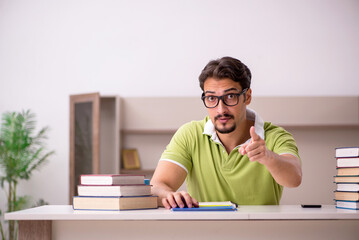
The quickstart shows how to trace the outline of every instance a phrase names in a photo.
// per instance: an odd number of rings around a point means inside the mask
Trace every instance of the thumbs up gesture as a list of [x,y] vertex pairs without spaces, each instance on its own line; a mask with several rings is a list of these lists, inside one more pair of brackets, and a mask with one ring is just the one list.
[[262,164],[264,164],[268,161],[269,161],[273,154],[273,153],[266,148],[265,142],[255,131],[255,129],[253,125],[250,129],[251,142],[244,144],[237,150],[243,155],[247,155],[250,161],[256,161]]

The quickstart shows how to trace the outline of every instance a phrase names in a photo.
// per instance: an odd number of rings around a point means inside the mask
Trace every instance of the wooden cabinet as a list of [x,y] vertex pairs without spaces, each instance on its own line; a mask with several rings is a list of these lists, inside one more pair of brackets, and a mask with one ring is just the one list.
[[119,155],[120,138],[119,133],[119,120],[118,122],[120,108],[119,103],[119,97],[115,96],[109,96],[103,97],[98,93],[89,93],[89,94],[70,95],[70,175],[69,200],[72,204],[72,197],[78,193],[76,187],[79,183],[79,176],[82,174],[118,173],[120,168]]

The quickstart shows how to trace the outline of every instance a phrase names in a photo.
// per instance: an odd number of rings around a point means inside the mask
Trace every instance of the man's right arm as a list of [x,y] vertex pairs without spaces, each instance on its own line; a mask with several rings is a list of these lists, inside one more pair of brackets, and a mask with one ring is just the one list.
[[176,192],[178,188],[182,185],[185,180],[187,173],[184,169],[177,165],[171,162],[167,161],[159,161],[158,165],[153,176],[151,180],[152,190],[152,194],[159,197],[159,205],[164,207],[168,209],[173,208],[178,206],[182,208],[186,206],[191,207],[198,207],[198,203],[196,199],[192,198],[188,193],[184,191]]

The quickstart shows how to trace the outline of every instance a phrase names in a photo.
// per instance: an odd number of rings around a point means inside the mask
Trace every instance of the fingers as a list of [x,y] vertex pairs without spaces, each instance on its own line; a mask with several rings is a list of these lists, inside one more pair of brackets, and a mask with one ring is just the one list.
[[192,207],[199,207],[199,203],[196,199],[192,198]]
[[190,196],[187,192],[183,191],[179,192],[177,192],[169,193],[166,198],[163,198],[162,200],[163,206],[167,209],[179,207],[182,208],[186,207],[186,206],[190,208],[194,207],[198,207],[198,201]]
[[261,158],[265,156],[264,155],[266,152],[266,148],[264,140],[260,140],[262,141],[256,141],[250,144],[245,148],[245,152],[250,161],[256,161]]
[[253,125],[250,129],[250,135],[253,141],[259,141],[261,139],[259,135],[255,132],[255,128]]
[[261,159],[265,157],[266,149],[265,143],[263,139],[255,132],[255,129],[253,125],[250,129],[250,134],[251,138],[252,138],[250,142],[242,145],[238,150],[240,154],[245,155],[245,153],[248,157],[250,161],[256,161]]
[[163,198],[162,201],[163,206],[167,209],[171,209],[171,205],[169,203],[167,198]]
[[[258,145],[258,146],[252,149],[248,150],[247,151],[247,155],[250,160],[251,161],[255,161],[263,157],[264,157],[265,151],[266,150],[264,145]],[[253,147],[252,145],[251,147]]]
[[243,144],[238,150],[240,154],[245,155],[247,153],[246,150],[246,149],[249,144]]
[[248,152],[252,150],[258,146],[259,145],[255,143],[257,142],[261,140],[262,140],[260,136],[255,132],[255,128],[253,125],[250,129],[250,134],[251,138],[252,138],[250,142],[246,144],[244,144],[238,149],[239,153],[243,155],[248,154]]
[[[192,208],[192,199],[190,195],[186,192],[181,192],[182,194],[182,196],[185,202],[185,204],[188,208]],[[181,208],[185,206],[179,205],[180,208],[181,206]]]

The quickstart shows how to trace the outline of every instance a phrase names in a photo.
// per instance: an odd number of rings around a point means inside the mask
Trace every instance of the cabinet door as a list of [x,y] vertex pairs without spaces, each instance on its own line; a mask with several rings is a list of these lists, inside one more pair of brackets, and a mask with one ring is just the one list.
[[70,98],[70,189],[70,204],[72,204],[72,197],[77,195],[77,186],[79,183],[79,176],[82,174],[99,174],[99,158],[100,154],[99,147],[100,125],[100,96],[98,92],[89,94],[71,95]]

